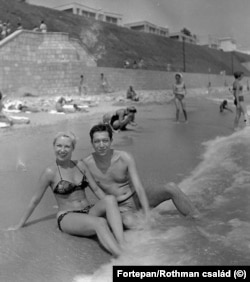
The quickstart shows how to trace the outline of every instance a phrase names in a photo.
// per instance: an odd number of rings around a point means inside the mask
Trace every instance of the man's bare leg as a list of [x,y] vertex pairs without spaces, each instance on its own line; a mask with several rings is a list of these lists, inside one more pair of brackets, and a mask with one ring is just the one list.
[[150,201],[150,206],[155,207],[167,200],[172,200],[172,201],[176,208],[182,215],[186,216],[195,217],[199,217],[199,213],[198,211],[194,206],[189,198],[175,183],[171,182],[165,185],[164,185],[161,191],[157,191],[154,196],[150,197],[148,197]]

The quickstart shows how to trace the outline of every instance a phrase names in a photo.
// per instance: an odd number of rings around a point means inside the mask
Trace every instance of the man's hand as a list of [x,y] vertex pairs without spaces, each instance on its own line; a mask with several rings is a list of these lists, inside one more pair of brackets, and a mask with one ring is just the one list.
[[12,226],[6,229],[6,231],[16,231],[22,228],[23,226],[19,224],[18,224],[14,226]]
[[135,122],[131,122],[129,123],[133,126],[137,126],[137,123]]

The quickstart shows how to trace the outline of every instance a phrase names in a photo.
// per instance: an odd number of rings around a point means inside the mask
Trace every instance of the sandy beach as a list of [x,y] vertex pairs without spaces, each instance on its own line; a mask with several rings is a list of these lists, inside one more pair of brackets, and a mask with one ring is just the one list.
[[[55,215],[57,210],[55,200],[50,190],[46,192],[41,202],[30,218],[27,227],[15,233],[6,233],[5,229],[17,222],[36,188],[38,178],[41,172],[49,163],[54,162],[52,141],[56,131],[71,130],[76,133],[78,140],[73,156],[78,159],[84,157],[92,151],[88,133],[91,126],[100,121],[103,113],[112,112],[131,103],[125,100],[125,94],[120,92],[84,98],[92,101],[95,106],[88,108],[88,112],[69,114],[50,114],[46,112],[26,114],[31,122],[27,125],[15,125],[11,128],[1,129],[0,149],[1,153],[0,166],[1,185],[0,194],[1,203],[0,212],[5,215],[0,220],[0,280],[9,282],[20,281],[30,282],[37,281],[63,282],[74,281],[73,277],[92,274],[106,263],[105,272],[108,272],[108,280],[102,280],[102,274],[98,281],[110,281],[112,264],[166,264],[185,265],[190,264],[233,263],[236,255],[228,253],[223,241],[227,233],[217,241],[204,241],[203,235],[197,234],[194,227],[190,229],[190,223],[181,218],[179,214],[173,206],[168,207],[159,219],[159,226],[152,232],[128,234],[130,245],[127,253],[118,260],[114,260],[100,246],[96,240],[71,236],[60,232],[56,225]],[[116,133],[114,137],[113,146],[117,149],[127,150],[133,154],[136,160],[138,169],[149,198],[153,198],[159,187],[170,181],[180,183],[183,190],[192,197],[199,208],[203,209],[215,202],[206,187],[213,188],[211,193],[221,198],[224,179],[220,179],[225,173],[220,173],[220,168],[215,167],[211,174],[213,178],[211,182],[199,184],[207,178],[196,176],[195,170],[202,162],[204,151],[204,142],[232,135],[234,114],[229,112],[219,113],[219,105],[222,99],[228,98],[230,107],[234,110],[231,93],[224,89],[214,89],[208,93],[207,89],[188,90],[187,107],[189,123],[175,124],[175,107],[173,103],[167,103],[171,98],[171,91],[138,91],[140,102],[134,103],[138,110],[136,117],[138,126],[134,128],[130,127],[126,132]],[[237,261],[244,263],[248,260],[244,245]],[[207,228],[206,232],[214,232],[213,213],[217,206],[211,208],[211,224]],[[191,194],[195,188],[195,196],[202,192],[209,196],[206,200],[195,197]],[[216,171],[220,185],[211,185]],[[30,97],[34,104],[38,105],[39,97]],[[213,168],[213,163],[215,158],[212,154],[212,161],[208,161],[209,167]],[[90,191],[86,194],[91,200],[96,201]],[[223,214],[226,209],[230,209],[231,205],[216,213]],[[216,226],[221,226],[222,219],[218,218],[219,222]],[[229,243],[236,237],[228,237]],[[221,149],[214,155],[220,155]],[[89,281],[84,278],[78,281]],[[225,179],[230,178],[226,173]],[[138,236],[142,239],[138,243]],[[229,215],[233,212],[229,210]]]
[[[15,124],[12,129],[35,127],[45,125],[49,125],[68,120],[83,118],[91,116],[96,116],[98,120],[101,120],[102,114],[108,112],[113,113],[119,108],[131,105],[137,106],[135,105],[141,106],[149,104],[164,104],[172,99],[172,90],[138,90],[137,93],[140,98],[140,102],[133,102],[127,99],[126,98],[126,91],[121,91],[96,95],[74,96],[75,95],[64,97],[69,101],[69,105],[75,103],[84,106],[85,110],[84,112],[67,113],[57,113],[55,110],[55,104],[59,97],[44,96],[42,97],[35,96],[25,97],[6,97],[4,103],[7,105],[17,105],[18,103],[35,108],[39,111],[35,113],[29,112],[23,112],[15,110],[6,110],[5,114],[14,117],[25,117],[29,118],[30,122],[29,124]],[[209,93],[212,97],[218,96],[218,99],[221,93],[224,97],[225,95],[225,87],[213,89],[209,92],[207,88],[197,89],[190,89],[188,92],[188,97],[203,97],[208,95]]]

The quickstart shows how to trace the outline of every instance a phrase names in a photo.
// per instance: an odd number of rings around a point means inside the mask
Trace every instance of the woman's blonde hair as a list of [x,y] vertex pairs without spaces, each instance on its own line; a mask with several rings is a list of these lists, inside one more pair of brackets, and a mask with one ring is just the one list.
[[54,138],[53,143],[54,146],[58,138],[62,137],[66,137],[70,139],[72,144],[73,149],[75,148],[76,142],[76,137],[74,133],[70,132],[58,132]]

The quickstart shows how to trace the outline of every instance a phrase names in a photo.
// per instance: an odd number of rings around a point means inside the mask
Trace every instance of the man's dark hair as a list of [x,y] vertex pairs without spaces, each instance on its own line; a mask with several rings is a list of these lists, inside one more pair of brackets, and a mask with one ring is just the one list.
[[111,140],[112,140],[113,134],[113,132],[111,126],[108,124],[107,124],[102,123],[98,124],[92,127],[89,133],[91,140],[92,143],[93,139],[94,133],[99,132],[108,132],[110,139]]
[[234,75],[235,79],[237,79],[243,75],[245,73],[241,71],[237,71],[233,73],[235,74]]
[[127,111],[131,113],[137,113],[137,109],[133,106],[129,106],[131,107],[127,107]]

